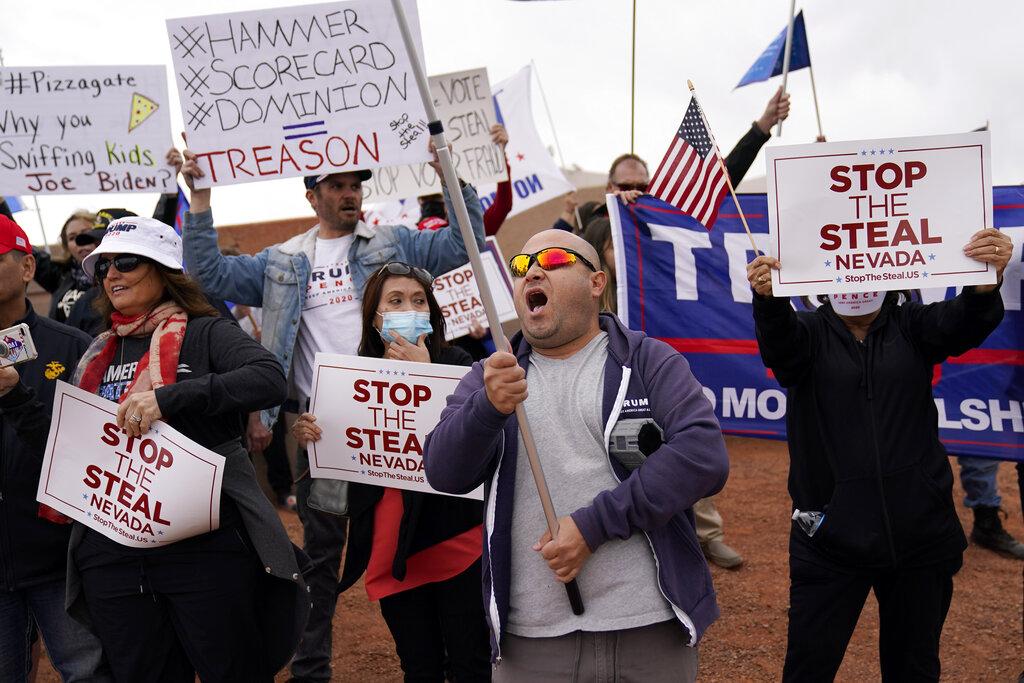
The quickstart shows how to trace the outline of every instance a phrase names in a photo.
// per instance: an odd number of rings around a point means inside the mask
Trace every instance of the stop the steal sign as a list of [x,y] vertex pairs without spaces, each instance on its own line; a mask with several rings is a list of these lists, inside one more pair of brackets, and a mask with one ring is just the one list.
[[121,544],[130,547],[158,547],[219,528],[221,490],[225,458],[195,443],[159,420],[141,437],[130,437],[116,425],[117,404],[58,380],[55,392],[52,419],[37,494],[37,500]]
[[993,224],[989,132],[956,135],[811,144],[768,148],[767,161],[770,249],[782,264],[773,274],[773,294],[780,296],[940,287],[995,283],[995,268],[964,256],[962,250],[974,233]]

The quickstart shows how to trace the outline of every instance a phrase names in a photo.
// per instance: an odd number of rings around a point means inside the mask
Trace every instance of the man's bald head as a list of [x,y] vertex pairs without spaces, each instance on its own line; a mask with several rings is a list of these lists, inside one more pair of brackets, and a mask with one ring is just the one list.
[[545,355],[557,357],[565,357],[574,353],[599,332],[600,299],[607,282],[607,275],[600,270],[598,254],[590,244],[578,236],[563,230],[545,230],[533,236],[523,247],[522,253],[533,254],[548,248],[563,248],[577,253],[590,262],[590,267],[580,261],[545,271],[535,260],[523,277],[516,277],[514,284],[514,303],[523,326],[523,333],[534,349]]

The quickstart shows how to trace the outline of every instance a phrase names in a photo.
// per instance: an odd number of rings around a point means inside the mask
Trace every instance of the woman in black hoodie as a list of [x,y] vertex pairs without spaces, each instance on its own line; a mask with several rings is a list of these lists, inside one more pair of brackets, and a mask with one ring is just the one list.
[[[337,593],[350,587],[365,573],[365,588],[371,600],[379,600],[381,612],[393,636],[406,681],[490,681],[489,640],[481,596],[482,502],[465,498],[364,485],[349,485],[350,530],[344,569]],[[423,269],[392,261],[367,280],[362,300],[363,331],[359,349],[360,356],[452,365],[472,365],[468,352],[446,344],[444,318],[432,291],[432,276]],[[301,447],[322,437],[313,414],[301,414],[292,430]]]
[[966,542],[952,499],[952,471],[938,433],[938,417],[931,390],[934,366],[981,344],[1002,320],[1003,306],[998,287],[1014,246],[1008,237],[991,228],[976,233],[964,251],[970,257],[995,267],[998,277],[996,285],[967,287],[954,299],[926,305],[911,302],[898,292],[833,295],[814,312],[795,312],[787,298],[772,298],[770,268],[778,268],[778,260],[760,255],[746,269],[754,291],[754,320],[762,359],[788,391],[787,427],[790,455],[789,489],[795,511],[790,540],[790,599],[788,645],[783,681],[825,681],[834,679],[869,591],[873,589],[879,605],[881,673],[884,681],[937,681],[940,673],[939,642]]

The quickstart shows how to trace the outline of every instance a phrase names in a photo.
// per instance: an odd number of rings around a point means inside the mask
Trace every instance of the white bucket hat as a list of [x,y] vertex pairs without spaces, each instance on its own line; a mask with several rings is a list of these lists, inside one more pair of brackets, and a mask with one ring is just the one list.
[[110,223],[98,247],[82,260],[82,268],[90,278],[94,277],[94,268],[99,256],[106,254],[133,254],[143,256],[174,270],[183,270],[183,251],[181,237],[169,226],[153,218],[133,216],[115,220]]

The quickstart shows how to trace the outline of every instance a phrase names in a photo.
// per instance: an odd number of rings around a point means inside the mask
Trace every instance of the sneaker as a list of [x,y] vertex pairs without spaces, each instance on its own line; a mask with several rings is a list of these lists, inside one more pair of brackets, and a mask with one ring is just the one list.
[[974,514],[974,524],[970,536],[971,541],[981,547],[992,550],[1005,556],[1017,559],[1024,559],[1024,544],[1020,543],[1007,532],[1002,525],[999,514],[1007,515],[1001,509],[993,507],[977,507],[972,509]]
[[723,542],[718,540],[712,540],[705,543],[701,542],[701,547],[707,559],[711,562],[720,567],[727,569],[732,569],[739,568],[743,563],[743,559],[741,555]]

